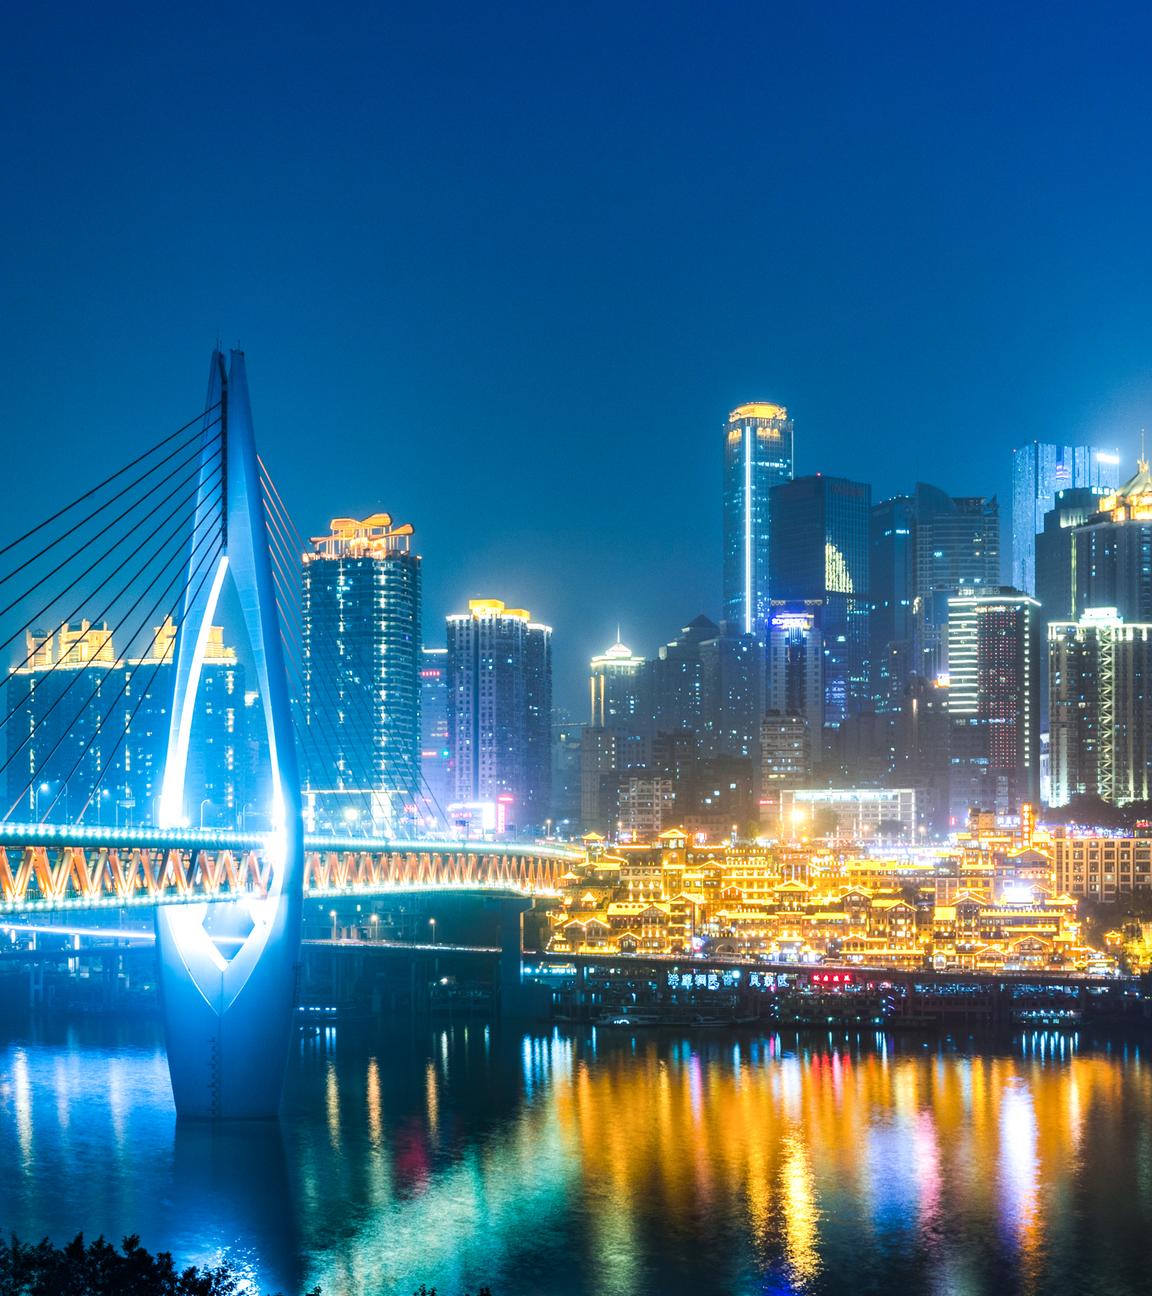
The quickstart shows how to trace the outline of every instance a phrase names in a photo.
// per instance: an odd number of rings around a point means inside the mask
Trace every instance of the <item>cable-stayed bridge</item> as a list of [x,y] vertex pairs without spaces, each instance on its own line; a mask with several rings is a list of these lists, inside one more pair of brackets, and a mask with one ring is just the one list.
[[[459,841],[421,771],[416,745],[404,741],[390,688],[376,684],[377,655],[390,650],[340,622],[340,650],[319,670],[302,597],[304,541],[256,448],[243,352],[215,353],[203,409],[0,549],[0,649],[9,659],[0,718],[0,914],[153,906],[160,985],[174,1097],[182,1117],[267,1117],[277,1112],[290,1043],[304,896],[473,891],[519,898],[552,891],[575,852],[554,844]],[[232,619],[239,647],[226,641],[221,621]]]
[[[273,882],[265,835],[221,830],[81,827],[9,823],[0,824],[0,917],[49,910],[69,911],[211,901],[267,899]],[[455,842],[429,838],[406,842],[347,836],[305,835],[303,881],[305,897],[366,896],[465,890],[526,897],[556,893],[561,877],[583,852],[558,844]]]

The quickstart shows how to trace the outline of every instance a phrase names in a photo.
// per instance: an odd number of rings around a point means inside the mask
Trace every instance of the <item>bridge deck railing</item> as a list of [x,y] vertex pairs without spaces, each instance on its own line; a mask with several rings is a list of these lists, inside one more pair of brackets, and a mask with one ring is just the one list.
[[[0,908],[8,909],[181,903],[267,895],[272,875],[265,837],[192,830],[67,829],[49,825],[0,825]],[[311,838],[306,842],[304,888],[307,895],[434,889],[488,889],[529,895],[554,893],[574,854],[570,848],[508,843],[379,842],[353,838]]]

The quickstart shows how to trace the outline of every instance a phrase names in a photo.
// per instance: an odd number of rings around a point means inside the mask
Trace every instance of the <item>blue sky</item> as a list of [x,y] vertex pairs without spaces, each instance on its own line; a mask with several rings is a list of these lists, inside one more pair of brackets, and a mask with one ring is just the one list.
[[1006,492],[1012,446],[1028,438],[1099,439],[1134,455],[1141,425],[1152,420],[1149,11],[1137,5],[744,4],[109,6],[67,3],[10,11],[0,46],[0,114],[6,175],[0,211],[0,389],[12,532],[196,410],[215,338],[246,348],[261,449],[306,533],[333,516],[385,509],[414,524],[425,561],[427,638],[471,594],[505,597],[555,625],[559,698],[580,704],[582,661],[622,630],[637,651],[650,651],[699,611],[719,615],[721,424],[728,407],[751,398],[786,402],[797,420],[797,466],[871,480],[877,498],[928,479],[956,493]]

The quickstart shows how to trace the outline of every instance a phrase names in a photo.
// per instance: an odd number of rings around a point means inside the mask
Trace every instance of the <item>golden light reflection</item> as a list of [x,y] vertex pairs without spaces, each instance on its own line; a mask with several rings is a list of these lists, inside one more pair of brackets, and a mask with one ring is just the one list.
[[372,1144],[377,1147],[381,1146],[382,1130],[382,1108],[379,1065],[377,1060],[374,1056],[368,1063],[366,1094],[369,1130]]
[[425,1106],[429,1135],[434,1145],[438,1139],[439,1129],[439,1088],[436,1067],[432,1061],[427,1061],[425,1069]]
[[781,1172],[781,1188],[784,1212],[785,1253],[794,1283],[802,1288],[815,1278],[820,1268],[818,1244],[818,1211],[812,1165],[806,1146],[798,1132],[784,1139],[784,1161]]
[[334,1150],[339,1150],[341,1138],[340,1125],[340,1104],[339,1089],[336,1065],[334,1061],[329,1061],[327,1069],[325,1091],[325,1101],[327,1122],[330,1142]]
[[[949,1221],[961,1214],[1014,1244],[1025,1273],[1034,1269],[1050,1235],[1069,1226],[1067,1179],[1074,1168],[1084,1119],[1124,1081],[1107,1058],[1074,1058],[1059,1066],[1019,1057],[951,1057],[802,1047],[778,1057],[764,1040],[745,1047],[737,1068],[730,1047],[709,1058],[684,1045],[638,1042],[634,1051],[579,1061],[569,1076],[558,1072],[533,1118],[558,1123],[563,1141],[577,1148],[582,1182],[596,1187],[594,1208],[630,1218],[601,1222],[617,1249],[647,1211],[656,1210],[672,1231],[689,1232],[701,1215],[742,1213],[751,1250],[762,1270],[783,1263],[790,1283],[802,1290],[822,1272],[822,1236],[844,1216],[820,1203],[852,1201],[864,1227],[905,1229],[946,1267],[963,1269],[966,1259],[939,1251]],[[1139,1078],[1152,1107],[1152,1081]]]

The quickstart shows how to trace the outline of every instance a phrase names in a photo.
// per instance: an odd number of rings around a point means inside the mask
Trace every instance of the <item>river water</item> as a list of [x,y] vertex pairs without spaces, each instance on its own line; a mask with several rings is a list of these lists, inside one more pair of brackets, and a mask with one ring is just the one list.
[[291,1065],[284,1119],[277,1125],[223,1129],[176,1126],[162,1043],[154,1026],[85,1023],[0,1038],[0,1228],[25,1238],[139,1234],[146,1247],[171,1249],[181,1263],[226,1259],[250,1273],[259,1289],[296,1293],[319,1281],[325,1293],[411,1293],[422,1281],[451,1296],[488,1284],[494,1296],[744,1295],[754,1293],[1127,1293],[1152,1291],[1152,1060],[1136,1046],[1092,1049],[1073,1038],[1030,1035],[997,1052],[873,1036],[798,1036],[716,1030],[692,1033],[518,1032],[476,1024],[440,1030],[330,1028],[302,1041]]

